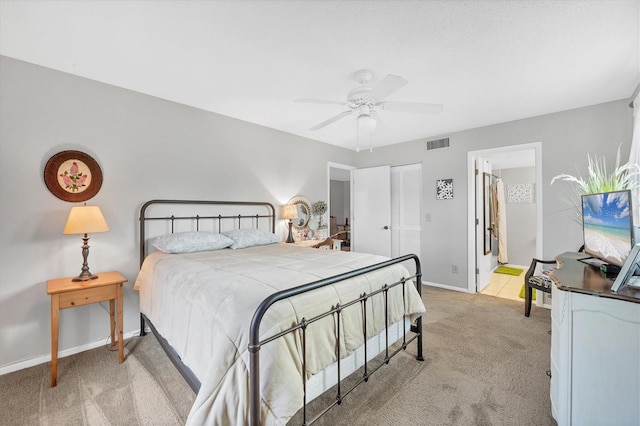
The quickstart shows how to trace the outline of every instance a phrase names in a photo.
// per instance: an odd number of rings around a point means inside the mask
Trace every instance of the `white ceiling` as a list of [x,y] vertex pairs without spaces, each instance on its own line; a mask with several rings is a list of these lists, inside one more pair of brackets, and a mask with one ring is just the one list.
[[350,149],[356,147],[356,130],[352,116],[314,132],[307,129],[345,110],[342,106],[293,103],[296,98],[315,98],[342,101],[357,83],[351,79],[355,71],[365,68],[374,70],[379,79],[390,73],[404,77],[410,83],[390,96],[389,100],[444,104],[444,112],[436,116],[382,111],[373,138],[374,146],[387,145],[615,100],[629,98],[640,81],[640,0],[620,1],[294,1],[0,1],[0,54]]

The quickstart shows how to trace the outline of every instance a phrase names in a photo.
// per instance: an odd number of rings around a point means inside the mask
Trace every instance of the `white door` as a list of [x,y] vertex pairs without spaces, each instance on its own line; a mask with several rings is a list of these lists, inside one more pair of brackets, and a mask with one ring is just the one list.
[[[396,257],[408,254],[416,254],[420,259],[421,245],[421,222],[422,164],[415,164],[411,165],[391,167],[391,256]],[[411,274],[415,274],[415,261],[405,261],[405,265]]]
[[391,257],[391,234],[390,227],[391,223],[390,214],[391,209],[390,180],[390,166],[376,167],[354,170],[352,175],[353,215],[351,227],[351,242],[353,251],[375,254]]
[[476,291],[480,292],[490,283],[493,266],[492,257],[493,238],[490,231],[491,226],[490,199],[491,169],[491,164],[486,160],[478,157],[476,160],[476,222]]

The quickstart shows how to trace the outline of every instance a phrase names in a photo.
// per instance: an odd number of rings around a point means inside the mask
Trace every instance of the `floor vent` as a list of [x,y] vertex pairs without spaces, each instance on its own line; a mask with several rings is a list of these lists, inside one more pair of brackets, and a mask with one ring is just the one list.
[[442,148],[449,147],[449,138],[443,138],[441,139],[427,141],[427,150],[437,149]]

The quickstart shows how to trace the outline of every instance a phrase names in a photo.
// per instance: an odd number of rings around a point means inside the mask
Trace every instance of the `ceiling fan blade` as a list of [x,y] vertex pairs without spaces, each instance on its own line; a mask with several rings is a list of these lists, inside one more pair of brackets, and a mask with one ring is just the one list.
[[312,130],[317,130],[335,122],[351,114],[353,112],[350,110],[341,113],[317,125],[309,129]]
[[299,98],[301,99],[295,99],[294,102],[301,103],[305,103],[326,104],[335,104],[344,106],[348,105],[346,104],[348,103],[341,101],[321,100],[317,99]]
[[408,84],[408,81],[403,78],[399,76],[389,74],[381,80],[369,93],[369,97],[372,99],[381,100]]
[[421,113],[432,114],[437,114],[443,112],[443,105],[439,104],[418,103],[410,102],[383,102],[382,107],[385,111],[400,112]]

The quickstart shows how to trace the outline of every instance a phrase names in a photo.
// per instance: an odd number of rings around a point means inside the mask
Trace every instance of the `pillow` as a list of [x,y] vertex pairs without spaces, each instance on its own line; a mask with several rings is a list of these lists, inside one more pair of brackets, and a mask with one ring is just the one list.
[[222,249],[232,245],[234,241],[219,233],[211,232],[180,232],[178,233],[172,233],[163,235],[157,238],[151,243],[154,248],[166,253],[186,253]]
[[234,241],[230,248],[233,249],[245,248],[255,246],[266,245],[276,243],[280,241],[279,237],[273,233],[263,231],[256,229],[238,229],[224,232],[222,233]]

